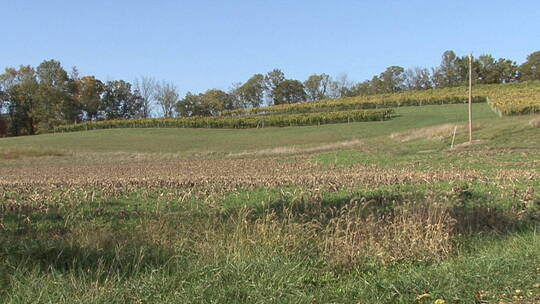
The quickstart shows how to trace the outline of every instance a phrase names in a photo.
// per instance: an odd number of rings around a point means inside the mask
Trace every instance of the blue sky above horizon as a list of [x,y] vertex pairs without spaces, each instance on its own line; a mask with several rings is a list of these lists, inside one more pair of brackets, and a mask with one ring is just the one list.
[[439,64],[442,52],[450,49],[461,55],[471,52],[477,55],[487,53],[521,62],[531,53],[540,49],[540,2],[534,1],[414,1],[281,1],[239,1],[129,1],[123,0],[67,1],[63,0],[33,1],[18,0],[0,2],[0,9],[3,13],[0,55],[0,68],[30,64],[35,66],[45,59],[58,59],[67,70],[76,65],[82,75],[94,75],[103,80],[122,79],[131,81],[140,76],[149,76],[175,83],[183,96],[187,91],[200,92],[210,88],[228,89],[232,83],[245,81],[254,73],[265,73],[274,68],[281,68],[288,78],[303,80],[313,73],[325,73],[335,76],[345,72],[354,82],[368,79],[392,65],[432,67]]

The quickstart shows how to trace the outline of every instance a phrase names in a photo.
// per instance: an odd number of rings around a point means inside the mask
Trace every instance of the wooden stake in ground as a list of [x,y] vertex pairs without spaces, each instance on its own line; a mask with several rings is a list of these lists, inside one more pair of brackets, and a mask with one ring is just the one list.
[[451,148],[452,150],[454,146],[455,137],[457,129],[457,124],[454,129],[453,135],[452,139]]
[[469,99],[468,110],[469,128],[469,143],[472,143],[472,52],[469,57]]

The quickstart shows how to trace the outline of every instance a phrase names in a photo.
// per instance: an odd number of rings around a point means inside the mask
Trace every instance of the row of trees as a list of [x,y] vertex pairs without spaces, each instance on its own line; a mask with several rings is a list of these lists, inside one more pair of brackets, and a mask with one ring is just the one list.
[[[408,69],[398,66],[391,66],[369,80],[357,83],[349,80],[345,73],[335,79],[327,74],[312,74],[303,82],[292,79],[287,79],[281,70],[276,69],[264,75],[260,74],[255,74],[244,83],[236,84],[229,93],[231,98],[230,105],[234,108],[259,107],[265,104],[284,104],[309,101],[313,101],[330,98],[400,92],[400,91],[452,87],[466,85],[468,80],[468,56],[458,56],[452,51],[445,51],[442,56],[441,65],[431,69],[418,67]],[[515,61],[503,58],[496,59],[492,56],[485,54],[473,59],[472,66],[475,83],[480,84],[493,84],[535,80],[540,80],[540,51],[529,55],[526,62],[519,66]]]
[[0,75],[0,114],[3,119],[2,125],[9,121],[8,133],[15,136],[25,134],[34,134],[40,131],[46,131],[62,124],[73,124],[88,121],[139,118],[147,118],[151,116],[153,104],[159,105],[165,115],[173,116],[178,96],[174,85],[164,82],[159,83],[150,78],[136,79],[133,85],[123,80],[115,80],[104,82],[93,76],[86,76],[80,77],[76,67],[69,74],[61,65],[59,61],[49,60],[43,62],[35,68],[28,66],[21,66],[17,69],[13,68],[6,68],[5,72]]
[[[406,70],[399,66],[393,66],[389,67],[379,75],[374,77],[370,80],[365,81],[352,86],[346,90],[345,95],[351,96],[371,94],[397,92],[407,90],[420,90],[434,88],[439,88],[460,86],[466,84],[468,80],[469,66],[469,60],[468,56],[459,57],[452,51],[445,51],[442,56],[442,61],[439,67],[430,69],[418,67]],[[473,59],[472,66],[473,77],[478,84],[491,84],[515,82],[522,80],[527,80],[540,79],[534,70],[530,68],[533,60],[540,61],[540,51],[530,55],[528,61],[520,67],[513,61],[503,58],[495,59],[490,55],[483,55]]]
[[[255,74],[243,83],[236,83],[227,92],[217,89],[211,89],[199,94],[189,92],[181,99],[175,84],[146,77],[137,78],[132,84],[123,80],[101,81],[93,76],[80,76],[75,67],[69,74],[57,60],[45,61],[35,68],[30,66],[21,66],[17,69],[8,67],[0,77],[0,132],[6,128],[5,117],[10,122],[8,127],[10,135],[33,134],[42,130],[49,130],[58,125],[112,119],[149,118],[157,111],[159,116],[169,117],[180,116],[215,116],[226,110],[255,107],[276,104],[286,104],[342,97],[459,86],[466,84],[468,77],[468,56],[458,56],[452,51],[445,51],[439,66],[431,69],[419,67],[408,69],[398,66],[391,66],[369,80],[357,83],[350,81],[345,73],[335,79],[327,74],[312,74],[303,82],[293,79],[287,79],[281,70],[275,69],[265,74]],[[476,83],[483,84],[505,83],[540,79],[540,51],[529,55],[524,63],[520,65],[511,60],[503,58],[496,59],[489,55],[481,55],[473,60],[473,76]]]

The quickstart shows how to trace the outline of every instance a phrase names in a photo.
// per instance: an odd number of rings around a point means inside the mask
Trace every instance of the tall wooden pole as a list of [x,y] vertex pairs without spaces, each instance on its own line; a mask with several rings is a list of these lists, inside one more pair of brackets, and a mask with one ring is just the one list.
[[469,142],[472,143],[472,52],[469,57],[469,99],[468,110],[469,128]]

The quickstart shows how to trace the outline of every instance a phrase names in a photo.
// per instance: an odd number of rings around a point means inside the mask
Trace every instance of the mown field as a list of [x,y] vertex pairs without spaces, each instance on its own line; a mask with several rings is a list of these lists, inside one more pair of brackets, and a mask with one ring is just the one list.
[[[540,115],[498,117],[486,103],[474,104],[475,144],[466,146],[466,106],[458,104],[395,108],[396,117],[387,121],[345,123],[316,126],[235,130],[217,129],[116,129],[0,139],[0,302],[5,303],[540,303]],[[458,127],[454,150],[450,148],[454,127]]]

